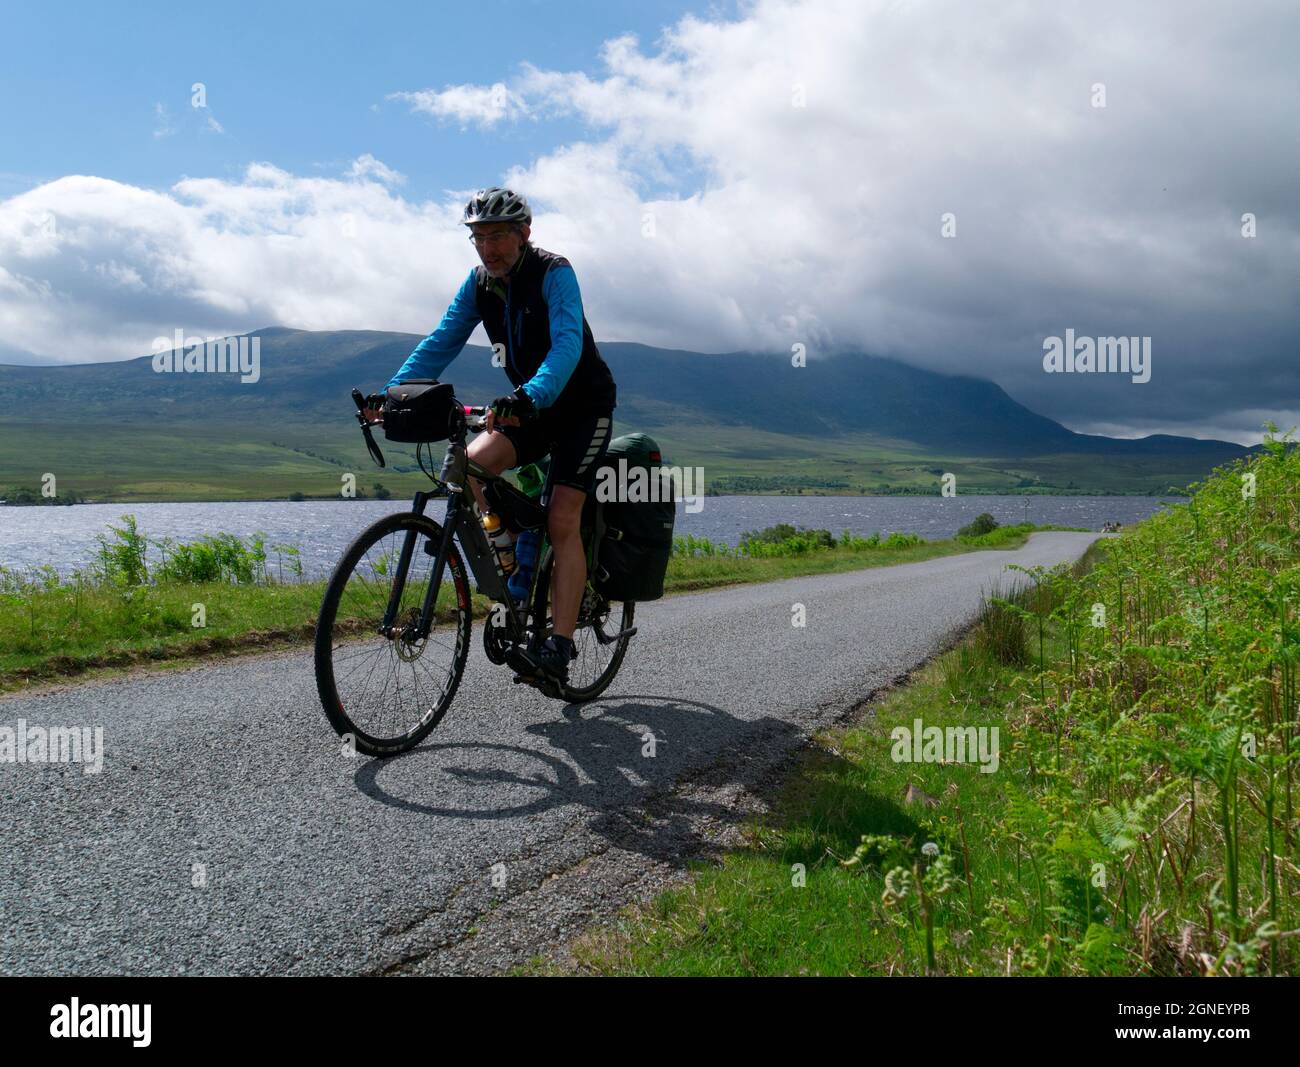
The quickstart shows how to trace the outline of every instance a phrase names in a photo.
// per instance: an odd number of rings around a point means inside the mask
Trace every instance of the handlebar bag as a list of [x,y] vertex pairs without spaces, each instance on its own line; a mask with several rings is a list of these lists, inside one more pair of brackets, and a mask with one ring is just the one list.
[[457,417],[463,414],[456,402],[452,385],[434,380],[412,379],[387,388],[383,412],[383,427],[386,440],[407,443],[431,443],[448,440],[454,431]]

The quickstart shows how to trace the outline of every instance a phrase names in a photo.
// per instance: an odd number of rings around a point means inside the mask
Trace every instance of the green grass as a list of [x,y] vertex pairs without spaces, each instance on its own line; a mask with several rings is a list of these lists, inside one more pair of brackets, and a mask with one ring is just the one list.
[[[204,415],[202,435],[194,433],[198,416],[173,414],[163,408],[142,423],[99,418],[92,412],[72,427],[18,414],[0,424],[0,495],[18,487],[39,494],[44,473],[55,473],[59,492],[109,502],[283,499],[296,492],[311,498],[339,498],[340,475],[350,471],[367,494],[377,479],[398,496],[408,496],[428,483],[417,470],[395,471],[394,467],[415,467],[414,447],[379,441],[390,466],[380,471],[368,457],[356,428],[342,412],[336,420],[311,422],[297,416],[213,423]],[[939,493],[939,473],[953,472],[960,493],[1072,492],[1161,494],[1205,475],[1205,462],[1180,455],[1166,459],[1112,457],[1101,463],[1089,456],[994,458],[926,452],[909,443],[857,433],[832,438],[779,434],[740,426],[719,435],[711,425],[669,423],[638,426],[657,437],[674,464],[704,467],[706,485],[722,493]]]
[[[1270,439],[1266,453],[1206,481],[1188,506],[1171,509],[1092,549],[1078,567],[1026,572],[1016,595],[991,598],[969,639],[919,671],[909,684],[883,697],[860,722],[823,733],[742,846],[714,866],[699,866],[689,882],[569,946],[583,973],[645,975],[1114,975],[1295,974],[1300,927],[1297,800],[1297,668],[1300,658],[1300,451]],[[926,725],[1000,728],[1000,763],[994,774],[969,763],[895,762],[893,730],[919,718]],[[1246,474],[1254,475],[1255,495],[1243,495]]]
[[428,487],[428,479],[418,471],[397,471],[392,468],[415,466],[413,446],[382,444],[389,466],[381,470],[366,456],[359,433],[342,419],[337,425],[231,424],[197,438],[184,427],[169,426],[164,419],[142,424],[115,422],[79,424],[74,435],[47,420],[8,418],[0,432],[0,497],[10,488],[25,488],[39,494],[43,473],[55,473],[60,495],[74,493],[93,501],[116,502],[284,499],[296,491],[310,498],[339,499],[343,473],[354,473],[359,491],[371,497],[376,480],[400,497]]
[[1205,477],[1210,463],[1188,456],[1151,457],[1063,455],[1016,457],[981,457],[967,452],[952,454],[870,434],[848,433],[832,436],[804,436],[776,433],[748,427],[729,427],[722,435],[710,424],[672,422],[666,419],[639,426],[660,442],[665,456],[678,465],[701,465],[706,473],[705,483],[722,493],[795,494],[872,494],[876,493],[939,494],[941,473],[954,473],[960,494],[1068,493],[1161,495]]
[[[132,666],[219,652],[262,649],[271,644],[297,644],[311,642],[324,590],[324,582],[280,583],[244,585],[213,582],[141,586],[123,589],[64,586],[16,602],[14,597],[0,599],[0,690],[18,688],[33,681],[75,675],[94,668]],[[476,595],[474,602],[476,617],[484,615],[488,602]],[[196,605],[203,605],[204,627],[194,626]]]

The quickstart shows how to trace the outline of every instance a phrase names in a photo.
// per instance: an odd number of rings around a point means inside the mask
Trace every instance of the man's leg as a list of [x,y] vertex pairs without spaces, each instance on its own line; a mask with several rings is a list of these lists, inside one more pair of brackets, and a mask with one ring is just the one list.
[[612,429],[612,417],[606,413],[571,423],[564,434],[557,437],[552,453],[548,488],[542,497],[548,512],[548,532],[555,561],[551,586],[552,634],[541,648],[528,656],[543,672],[560,679],[565,678],[574,652],[573,637],[587,577],[586,558],[581,537],[581,524],[584,501],[594,486],[595,474],[606,452]]
[[[517,465],[516,447],[504,433],[480,433],[467,447],[468,456],[491,473],[498,474]],[[470,477],[469,481],[471,489],[482,513],[486,513],[489,509],[483,495],[483,483],[478,479]]]
[[572,640],[587,578],[586,558],[581,536],[581,517],[586,494],[580,490],[564,484],[553,487],[548,516],[548,530],[554,555],[554,566],[551,591],[552,603],[553,633]]

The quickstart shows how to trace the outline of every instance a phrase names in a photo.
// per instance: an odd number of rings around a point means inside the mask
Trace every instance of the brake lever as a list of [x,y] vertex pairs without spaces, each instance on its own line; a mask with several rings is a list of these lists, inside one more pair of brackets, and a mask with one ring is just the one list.
[[365,421],[364,416],[359,416],[362,423],[363,435],[369,452],[376,465],[383,469],[386,466],[385,459],[382,452],[373,437],[370,424]]
[[365,418],[366,399],[359,390],[354,388],[351,393],[353,400],[357,407],[356,418],[361,426],[366,445],[373,461],[381,468],[386,468],[386,463],[383,454],[373,437],[370,422]]

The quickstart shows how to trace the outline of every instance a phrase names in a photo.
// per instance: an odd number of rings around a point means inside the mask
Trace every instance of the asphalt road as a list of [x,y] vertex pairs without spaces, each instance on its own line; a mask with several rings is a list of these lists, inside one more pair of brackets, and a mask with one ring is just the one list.
[[[620,674],[604,698],[577,708],[546,699],[485,660],[478,633],[457,700],[443,722],[415,752],[383,762],[346,756],[318,706],[309,651],[241,657],[203,667],[0,699],[0,725],[103,727],[103,771],[88,775],[76,764],[0,763],[0,974],[119,974],[482,973],[500,970],[558,943],[656,884],[654,874],[680,869],[682,857],[706,851],[743,808],[738,800],[806,737],[933,654],[974,618],[981,590],[1007,578],[1005,564],[1048,565],[1079,557],[1098,534],[1041,532],[1015,553],[986,551],[893,567],[712,591],[639,606],[637,635]],[[793,605],[805,605],[806,626],[792,626]],[[643,756],[647,729],[656,739],[654,758]]]

